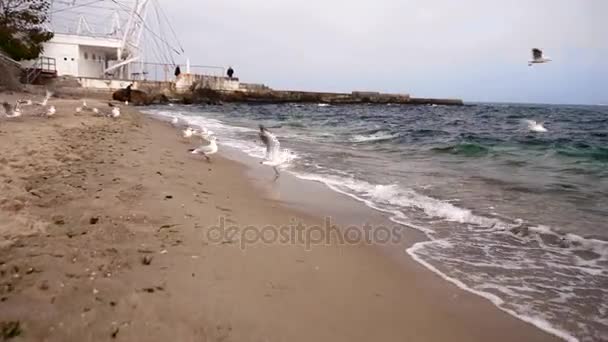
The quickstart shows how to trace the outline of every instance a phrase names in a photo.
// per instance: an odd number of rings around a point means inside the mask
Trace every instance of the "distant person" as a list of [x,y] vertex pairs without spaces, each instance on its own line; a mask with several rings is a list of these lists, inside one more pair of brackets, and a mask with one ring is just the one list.
[[177,79],[181,73],[181,70],[178,64],[175,69],[175,70],[174,74]]
[[227,71],[227,76],[231,79],[233,78],[234,70],[233,71],[232,67],[229,67]]
[[131,83],[125,88],[126,92],[126,101],[131,102],[131,98],[132,90],[133,83]]

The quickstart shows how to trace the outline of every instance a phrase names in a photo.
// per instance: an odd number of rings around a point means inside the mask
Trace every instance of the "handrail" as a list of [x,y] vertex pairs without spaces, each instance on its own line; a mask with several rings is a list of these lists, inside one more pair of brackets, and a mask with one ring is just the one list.
[[35,60],[33,65],[27,68],[26,78],[25,81],[27,85],[35,81],[42,72],[49,72],[56,73],[56,59],[51,57],[42,56]]

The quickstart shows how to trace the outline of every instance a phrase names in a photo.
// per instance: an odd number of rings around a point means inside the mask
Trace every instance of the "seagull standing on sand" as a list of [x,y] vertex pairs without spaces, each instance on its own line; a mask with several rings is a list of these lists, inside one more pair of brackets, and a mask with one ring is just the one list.
[[76,110],[77,113],[81,113],[83,111],[94,111],[89,107],[88,106],[86,100],[83,100],[82,105],[82,106],[77,107]]
[[543,51],[537,48],[533,48],[535,49],[532,49],[532,60],[529,61],[527,65],[532,66],[534,64],[539,64],[546,63],[552,61],[551,59],[547,57],[543,57]]
[[5,113],[4,113],[7,118],[16,118],[21,117],[22,113],[20,109],[19,103],[14,104],[16,105],[11,105],[4,101],[2,105]]
[[533,132],[544,133],[542,132],[547,132],[547,129],[543,126],[543,122],[537,122],[533,120],[525,120],[525,121],[528,125],[528,129]]
[[55,106],[51,105],[47,110],[45,114],[47,116],[45,117],[50,117],[54,115],[56,112],[56,110]]
[[260,125],[260,129],[259,136],[262,141],[266,147],[266,154],[264,160],[259,163],[265,165],[272,166],[275,173],[275,180],[279,178],[280,174],[278,168],[279,165],[283,163],[283,161],[280,155],[280,143],[276,136],[269,131],[262,125]]
[[115,106],[114,106],[111,112],[108,116],[115,119],[119,117],[121,115],[120,108]]
[[171,125],[175,127],[177,127],[179,123],[179,119],[175,116],[173,116],[171,121]]
[[207,135],[201,134],[201,137],[204,144],[194,149],[187,150],[193,154],[200,154],[204,156],[208,162],[211,162],[209,155],[215,154],[218,150],[218,147],[216,143],[216,137]]

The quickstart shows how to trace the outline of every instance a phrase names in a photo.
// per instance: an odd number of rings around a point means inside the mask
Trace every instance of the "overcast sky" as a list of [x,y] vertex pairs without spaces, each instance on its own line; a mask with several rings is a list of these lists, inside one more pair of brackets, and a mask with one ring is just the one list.
[[[160,0],[193,64],[232,65],[241,81],[266,84],[276,89],[335,91],[368,90],[405,93],[423,97],[456,97],[471,101],[491,101],[565,103],[608,103],[608,0],[309,0]],[[548,56],[554,59],[552,63],[527,67],[531,47],[543,48]]]

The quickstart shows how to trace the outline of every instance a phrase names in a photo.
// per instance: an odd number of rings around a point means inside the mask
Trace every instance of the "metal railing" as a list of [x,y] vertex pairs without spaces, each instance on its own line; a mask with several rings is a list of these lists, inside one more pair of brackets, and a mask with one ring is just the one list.
[[[136,69],[140,69],[135,72],[132,72],[130,76],[134,80],[165,81],[171,81],[175,80],[175,71],[176,65],[161,63],[143,62],[145,63],[133,63],[132,66]],[[190,73],[192,74],[223,77],[225,74],[225,68],[221,66],[195,65],[190,65]],[[186,73],[186,65],[180,65],[180,69],[182,73]]]
[[35,61],[33,65],[27,68],[26,71],[25,84],[31,84],[36,80],[40,74],[44,72],[51,73],[55,74],[57,70],[56,69],[56,59],[49,57],[41,56]]

